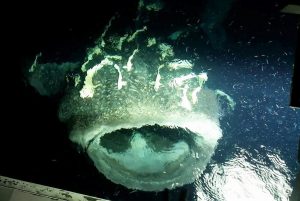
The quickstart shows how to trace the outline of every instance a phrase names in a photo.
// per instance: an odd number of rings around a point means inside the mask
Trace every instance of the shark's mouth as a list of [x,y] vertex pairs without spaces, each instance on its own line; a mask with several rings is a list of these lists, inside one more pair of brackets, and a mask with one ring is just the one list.
[[171,189],[192,182],[201,175],[214,152],[217,141],[221,136],[221,131],[216,123],[210,120],[200,117],[196,123],[198,125],[190,125],[194,131],[189,130],[189,126],[180,127],[169,125],[145,125],[139,128],[135,127],[115,130],[109,133],[96,135],[91,141],[87,149],[87,153],[94,163],[98,170],[104,174],[109,179],[116,183],[121,184],[130,188],[151,191],[159,191],[165,188]]

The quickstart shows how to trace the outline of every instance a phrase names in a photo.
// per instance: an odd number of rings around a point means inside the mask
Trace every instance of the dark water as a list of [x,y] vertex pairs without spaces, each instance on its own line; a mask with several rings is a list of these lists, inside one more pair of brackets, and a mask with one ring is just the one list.
[[[215,14],[217,19],[210,19],[214,14],[195,16],[197,9],[180,3],[173,5],[172,11],[185,12],[192,8],[192,12],[182,15],[189,20],[181,22],[182,17],[178,17],[176,26],[197,23],[197,19],[218,22],[222,30],[217,30],[217,34],[208,34],[204,31],[192,32],[182,45],[182,55],[187,56],[195,55],[195,71],[208,73],[209,79],[207,83],[208,88],[225,90],[236,102],[235,110],[221,119],[223,134],[212,160],[201,178],[194,183],[173,190],[156,193],[130,190],[122,186],[113,184],[97,171],[84,154],[78,154],[75,147],[69,142],[67,134],[68,128],[57,119],[57,107],[59,97],[52,98],[40,97],[23,79],[22,67],[31,63],[38,52],[43,52],[45,61],[49,58],[57,62],[84,59],[85,49],[93,45],[93,41],[99,36],[110,17],[118,10],[130,19],[135,15],[136,2],[132,2],[130,6],[119,2],[111,2],[101,14],[96,6],[85,5],[80,8],[48,4],[56,12],[44,11],[42,4],[37,9],[29,8],[20,12],[18,30],[25,30],[22,35],[14,38],[17,42],[20,56],[16,64],[19,68],[8,68],[16,74],[11,79],[13,83],[6,99],[9,110],[3,125],[7,131],[1,135],[5,138],[2,142],[0,174],[3,175],[113,200],[185,200],[254,200],[286,200],[295,181],[295,176],[299,168],[297,162],[297,144],[300,132],[300,111],[289,107],[290,89],[296,41],[296,17],[278,12],[285,2],[281,1],[267,1],[263,3],[250,1],[234,1],[227,14]],[[204,1],[198,4],[194,1],[189,1],[191,6],[207,5]],[[165,22],[171,21],[175,19],[166,14]],[[205,9],[198,9],[204,14]],[[36,22],[39,17],[42,22]],[[80,12],[86,13],[80,16]]]

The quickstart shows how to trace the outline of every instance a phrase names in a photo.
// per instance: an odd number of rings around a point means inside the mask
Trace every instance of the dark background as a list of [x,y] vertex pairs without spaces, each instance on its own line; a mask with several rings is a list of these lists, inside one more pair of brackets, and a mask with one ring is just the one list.
[[[104,198],[116,198],[125,200],[137,198],[142,195],[146,196],[150,200],[160,197],[164,197],[164,194],[146,193],[137,194],[121,186],[113,184],[98,172],[83,154],[79,154],[69,140],[67,126],[58,121],[57,112],[59,97],[41,97],[27,82],[23,72],[32,64],[36,54],[43,52],[43,60],[60,62],[65,61],[81,61],[85,56],[86,48],[93,46],[95,39],[98,38],[111,16],[118,12],[127,19],[135,18],[137,1],[124,1],[112,0],[108,1],[68,3],[42,1],[38,3],[25,3],[13,2],[9,5],[3,6],[2,10],[7,10],[7,14],[2,17],[4,35],[2,45],[3,54],[1,70],[2,127],[0,143],[0,175],[6,176],[31,182],[51,186]],[[260,19],[280,10],[288,2],[284,1],[252,1],[237,1],[233,13],[224,22],[230,22],[233,18],[238,21],[248,22],[248,34],[262,32],[258,28]],[[188,5],[193,6],[200,6],[204,2],[189,0],[174,6],[180,8]],[[241,41],[248,37],[247,33],[236,32],[232,31]],[[288,37],[295,38],[293,28],[288,26],[285,30]],[[274,39],[283,40],[291,40],[288,38],[282,38],[274,33]],[[174,196],[180,192],[180,188],[173,191]],[[278,23],[273,30],[275,33],[277,28],[283,24]],[[257,38],[263,40],[266,35],[262,34]]]

